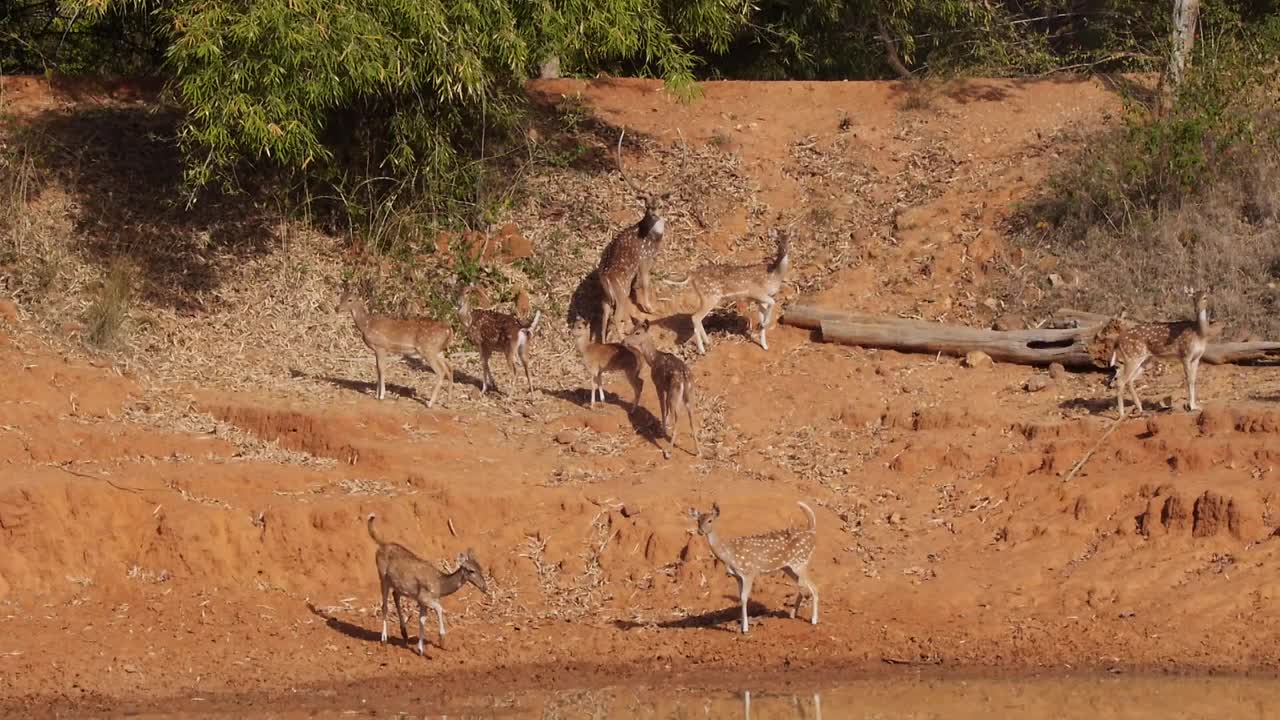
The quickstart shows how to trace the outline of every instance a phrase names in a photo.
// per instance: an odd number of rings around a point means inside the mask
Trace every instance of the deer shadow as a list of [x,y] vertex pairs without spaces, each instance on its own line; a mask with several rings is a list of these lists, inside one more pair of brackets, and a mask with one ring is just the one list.
[[[732,600],[735,604],[730,607],[677,619],[655,623],[642,623],[626,620],[614,620],[613,626],[623,631],[649,627],[657,627],[663,629],[710,629],[737,634],[741,617],[741,609],[736,595],[724,595],[726,599]],[[748,600],[748,616],[752,622],[765,618],[792,619],[788,611],[768,608],[759,602]]]
[[27,124],[19,140],[30,152],[45,181],[57,179],[73,200],[68,217],[75,231],[72,250],[90,264],[102,267],[123,259],[137,275],[140,295],[146,300],[191,315],[208,311],[210,302],[220,302],[215,292],[227,278],[236,276],[248,260],[268,254],[282,242],[275,233],[276,219],[263,199],[268,194],[247,179],[243,194],[207,188],[193,206],[183,202],[183,166],[178,140],[181,116],[170,109],[153,112],[141,107],[98,107],[42,111]]
[[[290,368],[290,377],[327,383],[341,389],[375,397],[377,388],[376,372],[372,374],[375,380],[367,381],[321,374],[312,374],[296,368]],[[416,400],[425,404],[426,398],[418,392],[417,388],[384,381],[385,388],[388,392],[404,399]],[[453,373],[453,383],[468,386],[479,390],[481,386],[480,379],[455,369]],[[406,363],[413,369],[429,378],[432,387],[435,382],[435,376],[427,364],[419,360],[406,358]],[[448,380],[441,388],[439,399],[447,399],[450,391]]]
[[[1116,406],[1116,398],[1114,393],[1109,393],[1105,396],[1084,398],[1073,398],[1062,401],[1059,405],[1060,410],[1067,411],[1077,411],[1082,410],[1094,415],[1104,414],[1109,410],[1114,410]],[[1125,397],[1127,404],[1132,398]]]
[[[327,627],[341,634],[353,639],[366,642],[381,642],[381,632],[348,622],[329,614],[317,607],[309,601],[306,605],[310,612],[324,621]],[[388,643],[410,650],[416,654],[416,642],[388,632]],[[424,644],[443,649],[439,644],[437,639],[429,637],[423,637]]]

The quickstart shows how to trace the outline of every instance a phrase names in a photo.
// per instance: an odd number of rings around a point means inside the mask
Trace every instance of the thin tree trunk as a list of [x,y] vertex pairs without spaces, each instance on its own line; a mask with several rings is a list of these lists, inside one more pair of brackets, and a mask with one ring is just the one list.
[[879,40],[884,44],[886,61],[902,79],[907,80],[912,79],[913,74],[900,59],[897,42],[890,34],[886,25],[881,17],[876,17]]
[[1161,110],[1167,110],[1172,106],[1172,102],[1184,79],[1194,46],[1200,8],[1200,0],[1174,0],[1170,58],[1168,68],[1162,80],[1161,97]]

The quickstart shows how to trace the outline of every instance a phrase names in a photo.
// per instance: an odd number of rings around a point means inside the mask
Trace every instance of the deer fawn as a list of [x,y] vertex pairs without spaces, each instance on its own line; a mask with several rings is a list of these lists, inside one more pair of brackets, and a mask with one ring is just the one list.
[[672,354],[657,350],[649,332],[650,324],[646,319],[624,339],[623,344],[635,352],[650,368],[650,375],[659,400],[662,430],[674,449],[676,443],[678,408],[682,405],[690,425],[694,447],[693,456],[700,456],[700,449],[698,441],[699,428],[693,412],[693,385],[690,369],[681,359]]
[[782,287],[789,264],[789,242],[786,234],[775,229],[770,231],[770,236],[776,243],[776,254],[772,260],[746,265],[730,265],[714,263],[700,267],[682,281],[669,284],[682,286],[690,283],[698,298],[697,308],[691,315],[698,351],[704,354],[710,341],[703,325],[704,318],[726,299],[747,298],[758,304],[760,325],[759,341],[762,348],[768,350],[766,332],[775,302],[774,297]]
[[806,594],[812,598],[810,623],[816,625],[818,621],[818,589],[808,576],[807,566],[816,547],[816,516],[807,503],[796,501],[808,516],[808,527],[784,529],[722,541],[718,536],[714,524],[721,513],[717,503],[709,513],[701,513],[692,507],[687,512],[697,522],[697,533],[706,537],[712,552],[738,581],[741,607],[741,632],[748,633],[748,601],[753,582],[759,576],[782,570],[796,580],[799,590],[795,603],[789,612],[792,618],[796,617]]
[[420,655],[424,655],[425,624],[427,607],[433,609],[438,617],[439,640],[442,646],[446,633],[443,608],[440,603],[441,599],[458,591],[466,583],[470,583],[484,593],[488,593],[483,571],[470,548],[458,556],[458,568],[451,573],[444,573],[400,544],[387,541],[380,536],[375,527],[376,515],[370,514],[367,518],[368,533],[377,544],[376,561],[381,590],[381,607],[383,620],[381,642],[388,642],[388,597],[393,596],[403,639],[408,642],[407,629],[401,606],[401,597],[405,596],[417,602],[419,607],[419,639],[417,648]]
[[536,311],[533,320],[527,325],[511,315],[492,310],[471,307],[470,294],[477,289],[474,285],[468,285],[463,289],[458,302],[459,317],[471,341],[478,348],[481,358],[483,373],[481,390],[484,394],[492,384],[496,389],[496,383],[489,366],[489,357],[496,350],[504,353],[510,366],[513,378],[517,378],[516,359],[520,360],[524,370],[529,392],[533,393],[527,354],[529,342],[540,320],[540,311]]
[[1139,414],[1144,411],[1134,383],[1151,357],[1179,358],[1182,362],[1188,388],[1188,409],[1194,411],[1200,408],[1196,398],[1196,383],[1200,361],[1207,347],[1209,327],[1207,294],[1198,293],[1194,303],[1195,316],[1193,320],[1163,323],[1127,323],[1119,319],[1111,319],[1094,336],[1088,345],[1088,352],[1095,362],[1117,367],[1115,379],[1119,417],[1125,417],[1124,391],[1127,386]]
[[607,373],[619,373],[625,376],[634,391],[634,397],[631,408],[632,413],[637,409],[643,386],[643,381],[640,375],[640,360],[633,350],[620,343],[597,344],[591,340],[591,329],[587,321],[579,321],[573,325],[573,333],[576,345],[582,357],[591,382],[591,395],[590,404],[594,408],[598,392],[600,401],[604,402],[603,376]]
[[[639,223],[618,233],[605,248],[597,269],[597,275],[603,292],[600,337],[601,342],[607,341],[611,321],[618,337],[624,335],[621,325],[631,319],[634,312],[631,296],[633,284],[637,295],[635,306],[646,316],[652,314],[654,306],[650,284],[650,275],[661,249],[666,222],[659,214],[674,190],[659,194],[647,193],[634,183],[625,172],[622,152],[623,130],[619,138],[616,154],[618,169],[623,179],[643,205],[644,213]],[[687,154],[682,156],[681,172],[687,162]]]
[[428,408],[432,407],[446,378],[452,384],[453,373],[445,357],[445,352],[453,337],[453,330],[448,324],[427,318],[411,319],[400,319],[369,314],[363,301],[344,291],[337,305],[337,312],[350,312],[365,344],[374,352],[377,375],[376,399],[381,400],[385,398],[384,365],[387,355],[399,355],[423,360],[430,364],[438,379],[427,403]]

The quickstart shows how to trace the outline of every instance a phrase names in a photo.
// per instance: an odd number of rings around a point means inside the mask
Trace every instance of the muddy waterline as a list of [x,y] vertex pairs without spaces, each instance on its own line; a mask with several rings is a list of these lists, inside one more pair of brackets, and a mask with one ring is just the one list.
[[1272,678],[1204,677],[1083,676],[1018,679],[884,678],[799,686],[785,690],[736,689],[703,690],[669,687],[633,687],[537,692],[487,693],[434,701],[414,697],[414,692],[353,687],[342,690],[308,690],[261,700],[215,700],[195,697],[177,701],[168,709],[121,708],[118,713],[141,718],[183,717],[330,718],[357,717],[599,719],[751,718],[757,720],[819,719],[892,720],[1017,718],[1024,720],[1163,720],[1226,718],[1249,720],[1280,717],[1280,680]]

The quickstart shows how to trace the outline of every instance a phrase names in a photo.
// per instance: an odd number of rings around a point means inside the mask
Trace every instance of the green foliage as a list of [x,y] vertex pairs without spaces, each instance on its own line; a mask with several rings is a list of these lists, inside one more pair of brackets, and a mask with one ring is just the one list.
[[[722,49],[747,13],[748,0],[697,0],[693,2],[638,0],[531,2],[524,0],[372,0],[347,4],[316,0],[261,0],[247,5],[231,0],[168,0],[152,10],[167,21],[167,62],[175,94],[188,113],[179,138],[187,160],[186,179],[193,190],[218,182],[233,188],[243,184],[245,169],[267,167],[340,189],[344,202],[357,190],[381,204],[391,197],[431,203],[431,213],[448,216],[453,201],[473,198],[472,165],[486,139],[499,141],[513,126],[520,105],[519,83],[539,60],[556,53],[567,68],[595,67],[610,61],[630,61],[642,71],[664,77],[677,89],[690,87],[696,62],[691,43]],[[150,9],[138,0],[75,0],[94,18]]]
[[1123,128],[1102,142],[1094,143],[1068,172],[1051,180],[1050,199],[1038,209],[1041,216],[1064,229],[1069,237],[1082,238],[1089,227],[1101,224],[1118,230],[1126,227],[1152,208],[1173,207],[1202,192],[1206,185],[1230,179],[1245,158],[1280,151],[1280,121],[1275,112],[1280,95],[1274,79],[1275,64],[1258,63],[1258,58],[1276,58],[1280,52],[1280,16],[1254,25],[1228,15],[1228,22],[1211,25],[1215,30],[1198,44],[1189,74],[1167,113],[1154,113],[1147,103],[1131,96],[1127,101]]

